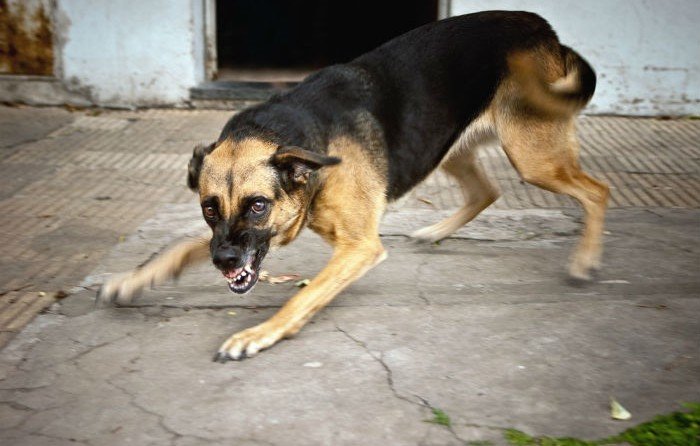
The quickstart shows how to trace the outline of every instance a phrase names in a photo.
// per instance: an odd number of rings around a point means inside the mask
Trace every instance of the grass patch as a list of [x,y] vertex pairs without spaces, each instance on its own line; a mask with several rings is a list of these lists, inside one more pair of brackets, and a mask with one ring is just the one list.
[[533,437],[523,432],[513,429],[508,429],[505,433],[506,440],[513,446],[593,446],[605,443],[591,442],[566,437],[564,438],[538,437]]
[[571,438],[534,437],[517,430],[510,429],[505,432],[505,438],[512,446],[589,446],[612,445],[626,443],[632,446],[700,446],[700,403],[690,403],[683,405],[690,411],[684,412],[674,412],[670,414],[657,416],[650,421],[628,429],[618,435],[600,440],[588,441]]
[[439,409],[435,408],[431,408],[433,415],[433,419],[423,421],[427,422],[437,424],[448,427],[451,427],[451,421],[448,415],[443,411]]
[[688,403],[684,405],[690,411],[686,412],[674,412],[670,414],[658,416],[648,422],[629,429],[617,436],[611,438],[610,440],[618,442],[626,442],[634,446],[695,446],[700,445],[700,403]]

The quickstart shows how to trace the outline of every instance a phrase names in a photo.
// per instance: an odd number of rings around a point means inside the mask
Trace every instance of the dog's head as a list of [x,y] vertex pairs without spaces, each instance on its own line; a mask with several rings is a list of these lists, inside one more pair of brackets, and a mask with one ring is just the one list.
[[195,148],[188,170],[188,186],[199,193],[203,217],[213,232],[210,248],[213,263],[220,270],[228,281],[230,290],[240,294],[248,292],[258,282],[260,264],[270,248],[288,243],[294,239],[303,226],[311,197],[311,182],[317,170],[340,162],[339,158],[323,155],[297,147],[279,146],[271,142],[255,138],[248,138],[241,141],[226,140],[215,144]]

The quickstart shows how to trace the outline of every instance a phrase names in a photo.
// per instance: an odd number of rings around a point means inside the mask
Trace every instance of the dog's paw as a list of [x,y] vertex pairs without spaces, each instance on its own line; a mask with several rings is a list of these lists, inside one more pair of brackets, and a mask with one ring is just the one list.
[[264,323],[232,335],[226,342],[224,342],[212,360],[223,363],[229,360],[240,360],[253,356],[262,350],[268,348],[276,343],[282,336],[278,330],[273,330]]
[[433,243],[439,241],[443,239],[451,234],[451,232],[444,231],[437,225],[428,226],[417,230],[411,233],[410,237],[418,242]]
[[127,273],[113,276],[103,283],[99,289],[96,298],[96,306],[100,307],[113,304],[122,305],[128,304],[141,293],[144,285],[143,281],[139,280],[133,273]]
[[599,253],[584,253],[576,252],[570,262],[569,269],[569,273],[570,279],[575,283],[584,283],[592,281],[592,275],[601,269],[601,262]]
[[572,264],[569,268],[569,278],[572,283],[585,283],[591,281],[591,269],[586,266],[576,264]]

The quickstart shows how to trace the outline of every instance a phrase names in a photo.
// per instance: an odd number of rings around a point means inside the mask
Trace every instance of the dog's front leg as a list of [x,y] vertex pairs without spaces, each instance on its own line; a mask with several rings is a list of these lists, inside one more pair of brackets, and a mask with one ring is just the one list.
[[145,287],[158,285],[167,280],[178,276],[186,266],[207,259],[209,255],[209,249],[210,235],[182,241],[131,272],[110,277],[101,287],[98,293],[96,303],[98,305],[110,303],[115,301],[119,304],[127,304]]
[[271,346],[281,339],[295,335],[310,318],[326,305],[347,286],[386,258],[386,253],[378,237],[351,244],[337,244],[330,262],[310,283],[292,298],[271,318],[263,323],[233,335],[223,344],[215,356],[213,360],[223,362],[229,359],[237,360],[254,355],[261,350]]

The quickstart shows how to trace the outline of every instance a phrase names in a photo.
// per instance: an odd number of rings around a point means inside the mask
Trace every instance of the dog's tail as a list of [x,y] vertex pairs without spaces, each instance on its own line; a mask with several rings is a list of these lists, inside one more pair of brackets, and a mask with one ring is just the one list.
[[511,75],[519,86],[527,102],[536,109],[546,114],[565,117],[574,115],[586,105],[594,93],[596,85],[596,76],[594,71],[587,61],[576,52],[567,46],[561,45],[561,61],[564,65],[566,75],[550,83],[545,76],[545,63],[537,58],[537,52],[519,52],[509,55],[508,64]]

